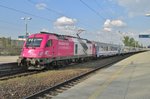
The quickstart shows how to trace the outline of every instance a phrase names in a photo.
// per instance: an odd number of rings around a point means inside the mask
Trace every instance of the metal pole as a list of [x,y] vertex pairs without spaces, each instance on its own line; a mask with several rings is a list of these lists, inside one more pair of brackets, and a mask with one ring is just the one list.
[[28,26],[27,21],[33,19],[30,17],[22,17],[24,18],[20,18],[25,21],[25,38],[27,38],[28,34]]
[[28,34],[27,29],[27,22],[25,23],[26,25],[26,35],[25,35],[27,39]]

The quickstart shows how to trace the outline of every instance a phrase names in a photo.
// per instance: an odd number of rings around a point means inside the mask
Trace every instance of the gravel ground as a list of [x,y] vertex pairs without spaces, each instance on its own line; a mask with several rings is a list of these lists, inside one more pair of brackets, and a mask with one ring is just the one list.
[[108,63],[108,61],[110,61],[113,59],[107,59],[104,61],[95,61],[89,62],[82,64],[75,65],[58,70],[52,70],[37,74],[27,76],[23,77],[16,78],[2,81],[0,81],[0,95],[1,99],[16,99],[25,97],[41,90],[54,85],[63,81],[65,81],[65,80],[81,74],[82,73],[86,72],[94,68],[94,67],[102,65]]
[[61,82],[72,77],[76,75],[78,75],[82,72],[84,72],[88,70],[89,69],[78,70],[74,70],[68,69],[70,70],[59,70],[55,71],[55,70],[37,74],[25,77],[22,77],[8,80],[4,81],[0,81],[0,95],[1,99],[7,99],[5,98],[9,99],[20,98],[24,97],[33,93],[41,90],[46,88],[46,87],[55,85],[56,83]]

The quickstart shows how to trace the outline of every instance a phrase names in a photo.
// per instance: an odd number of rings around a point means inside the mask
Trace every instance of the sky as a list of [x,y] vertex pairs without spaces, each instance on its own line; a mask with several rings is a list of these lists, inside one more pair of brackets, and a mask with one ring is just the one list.
[[[150,13],[150,0],[0,0],[0,37],[11,37],[12,39],[16,39],[20,36],[25,35],[25,21],[28,27],[27,32],[31,34],[38,33],[41,31],[51,32],[66,35],[74,35],[80,31],[78,30],[85,30],[79,35],[83,38],[108,43],[118,44],[122,44],[123,36],[129,36],[134,38],[139,41],[140,44],[146,45],[150,45],[150,38],[138,38],[138,34],[150,34],[150,17],[144,15]],[[21,19],[25,17],[26,21]],[[27,20],[30,16],[31,20]]]

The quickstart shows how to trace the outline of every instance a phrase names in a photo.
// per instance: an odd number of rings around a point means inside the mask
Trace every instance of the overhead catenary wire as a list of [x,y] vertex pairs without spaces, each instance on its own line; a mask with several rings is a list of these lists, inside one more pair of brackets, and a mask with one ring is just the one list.
[[[113,3],[109,0],[107,0],[108,2],[107,1],[107,6],[109,6],[112,11],[112,9],[115,10],[113,11],[118,13],[115,13],[111,12],[113,16],[114,15],[118,15],[118,17],[120,13],[121,14],[119,11],[114,11],[117,10],[119,9],[114,9],[116,7],[112,7],[114,6],[114,4],[110,4],[110,2]],[[115,4],[115,6],[116,6],[116,5]]]
[[[53,9],[49,8],[46,6],[44,8],[49,11],[54,13],[58,15],[64,16],[64,14],[57,11]],[[34,5],[38,3],[31,0],[28,0],[28,2]]]
[[[54,22],[55,21],[49,18],[43,17],[43,16],[38,16],[38,15],[35,15],[31,13],[25,12],[26,11],[19,10],[15,8],[10,7],[0,4],[0,6],[1,8],[5,8],[5,9],[11,10],[11,11],[14,11],[18,13],[22,13],[23,14],[29,15],[35,17],[35,18],[39,18],[44,20],[51,21],[51,22]],[[51,9],[50,8],[46,7],[48,11],[52,11],[52,12],[55,12],[55,14],[58,14],[58,15],[64,15],[64,14],[60,13],[55,10]],[[80,21],[81,25],[83,25],[83,26],[87,26],[87,24],[84,23],[82,23]],[[91,27],[93,27],[95,28],[92,24]],[[30,1],[30,0],[29,0]],[[49,9],[49,10],[48,9]],[[79,21],[78,21],[79,22]]]
[[[32,16],[38,18],[48,21],[54,22],[55,21],[49,18],[46,18],[41,16],[35,15],[24,11],[20,10],[10,7],[0,4],[0,7],[3,8],[10,10],[15,12],[24,14]],[[49,11],[50,11],[50,10],[49,9]],[[57,14],[58,14],[58,13],[57,12]],[[60,13],[59,14],[60,16]],[[62,15],[62,14],[61,13],[61,15]]]
[[[0,22],[10,25],[14,27],[18,27],[16,28],[20,29],[20,26],[19,28],[20,24],[11,22],[6,21],[2,20],[0,20]],[[37,28],[35,25],[31,25],[30,27]]]
[[20,26],[19,24],[14,23],[6,21],[0,19],[0,22],[8,24]]
[[[94,0],[96,5],[102,10],[105,11],[105,10],[97,0]],[[106,15],[110,18],[112,19],[112,16],[108,13],[106,11],[105,15]]]
[[13,8],[5,6],[0,4],[0,7],[8,9],[16,12],[25,14],[38,18],[42,19],[53,22],[53,20],[51,19],[40,16],[29,13],[24,11]]
[[[65,16],[69,18],[71,18],[69,16],[59,12],[46,6],[44,8],[48,11],[49,11],[61,16]],[[27,1],[34,5],[38,4],[37,3],[37,2],[30,0]],[[80,21],[77,22],[84,26],[86,26],[88,25]],[[90,27],[97,28],[95,27],[94,26],[90,24]]]
[[79,1],[83,4],[93,12],[97,15],[103,20],[107,19],[101,15],[101,14],[91,7],[86,3],[82,0]]

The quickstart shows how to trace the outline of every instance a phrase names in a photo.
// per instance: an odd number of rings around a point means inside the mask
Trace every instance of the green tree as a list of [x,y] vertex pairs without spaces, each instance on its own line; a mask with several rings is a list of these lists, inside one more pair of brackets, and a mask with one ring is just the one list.
[[136,42],[135,42],[134,38],[130,38],[129,41],[129,46],[133,46],[134,47]]
[[125,46],[129,46],[130,39],[129,36],[124,36],[123,41],[123,42]]
[[131,36],[131,38],[128,36],[124,36],[123,41],[124,45],[127,46],[137,47],[141,47],[138,41],[137,41],[133,38]]

